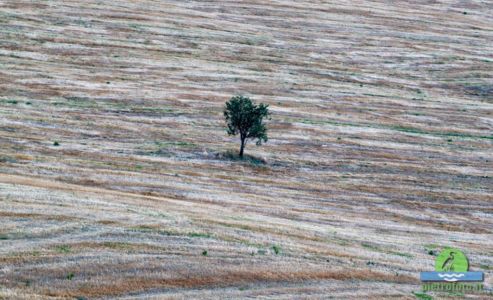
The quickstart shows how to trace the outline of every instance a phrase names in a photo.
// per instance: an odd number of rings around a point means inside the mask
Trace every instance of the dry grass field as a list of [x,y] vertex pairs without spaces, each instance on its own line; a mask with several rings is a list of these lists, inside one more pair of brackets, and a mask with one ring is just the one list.
[[[0,299],[252,299],[417,299],[413,292],[420,291],[419,271],[433,271],[435,256],[445,245],[460,248],[468,255],[472,270],[485,272],[485,288],[493,288],[493,1],[389,1],[245,0],[232,1],[136,0],[0,0]],[[245,151],[259,160],[237,161],[228,158],[228,151],[238,151],[239,139],[226,135],[222,111],[225,101],[235,94],[243,94],[270,105],[269,142],[260,148],[250,143]],[[463,296],[431,294],[437,299]],[[464,297],[483,299],[486,293]]]

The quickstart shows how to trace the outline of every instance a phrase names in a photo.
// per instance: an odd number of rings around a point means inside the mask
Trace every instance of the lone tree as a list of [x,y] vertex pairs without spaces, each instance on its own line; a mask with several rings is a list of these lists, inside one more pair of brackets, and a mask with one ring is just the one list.
[[262,103],[257,106],[250,98],[239,95],[231,98],[225,105],[224,114],[227,126],[227,131],[229,135],[235,135],[240,134],[241,145],[239,154],[240,158],[243,158],[244,149],[248,139],[257,139],[256,144],[260,145],[268,140],[267,133],[267,129],[263,121],[264,118],[268,118],[270,114],[268,110],[268,105]]

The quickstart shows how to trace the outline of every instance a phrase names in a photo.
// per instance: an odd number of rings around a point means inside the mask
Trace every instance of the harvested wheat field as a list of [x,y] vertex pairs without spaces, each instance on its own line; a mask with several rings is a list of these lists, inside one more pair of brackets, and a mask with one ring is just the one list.
[[[243,1],[123,0],[0,0],[0,299],[433,299],[487,298],[493,287],[493,1],[367,1],[247,0]],[[236,160],[230,155],[239,148],[239,138],[226,135],[223,113],[224,103],[238,93],[270,105],[269,142],[257,148],[251,141],[245,150],[250,159]],[[485,272],[483,293],[421,293],[420,271],[434,271],[435,257],[445,247],[461,248],[468,256],[471,270]]]

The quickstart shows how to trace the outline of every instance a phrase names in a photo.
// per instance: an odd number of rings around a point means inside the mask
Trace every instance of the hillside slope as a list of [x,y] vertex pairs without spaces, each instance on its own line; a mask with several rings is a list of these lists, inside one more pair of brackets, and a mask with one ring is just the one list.
[[[434,254],[446,245],[464,249],[473,269],[486,272],[485,286],[493,287],[493,5],[492,1],[189,1],[115,0],[23,1],[0,0],[0,299],[131,298],[147,297],[180,299],[259,298],[415,299],[412,292],[420,290],[419,271],[433,271]],[[247,145],[246,153],[261,159],[255,163],[228,160],[228,151],[238,151],[238,140],[226,135],[222,114],[223,103],[235,94],[245,94],[270,105],[273,114],[266,146]]]

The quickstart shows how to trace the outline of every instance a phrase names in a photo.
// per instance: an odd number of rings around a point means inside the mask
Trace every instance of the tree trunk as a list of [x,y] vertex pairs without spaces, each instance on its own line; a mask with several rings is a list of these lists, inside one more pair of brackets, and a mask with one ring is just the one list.
[[245,143],[245,138],[242,137],[241,140],[241,145],[239,155],[240,158],[243,158]]

